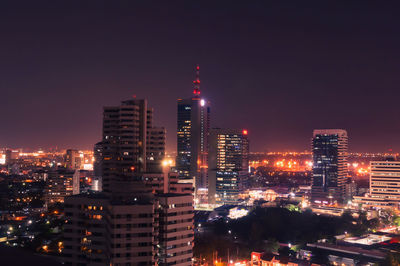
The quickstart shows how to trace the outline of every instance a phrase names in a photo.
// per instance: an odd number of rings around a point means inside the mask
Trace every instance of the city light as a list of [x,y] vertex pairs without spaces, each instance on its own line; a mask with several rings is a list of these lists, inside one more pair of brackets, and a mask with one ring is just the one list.
[[[42,265],[139,265],[227,266],[366,265],[400,265],[400,143],[397,139],[398,72],[399,3],[335,3],[320,1],[316,4],[293,2],[222,3],[188,2],[183,5],[162,1],[158,3],[126,3],[122,6],[113,4],[86,7],[61,5],[2,6],[2,21],[6,29],[2,34],[3,57],[1,61],[3,98],[0,158],[0,243],[4,248],[2,264],[35,264],[36,260],[43,261]],[[204,77],[197,62],[205,65]]]

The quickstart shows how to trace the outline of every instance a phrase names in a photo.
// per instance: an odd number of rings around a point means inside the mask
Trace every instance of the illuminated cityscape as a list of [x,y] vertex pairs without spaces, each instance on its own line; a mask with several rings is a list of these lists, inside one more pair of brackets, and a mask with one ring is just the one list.
[[0,106],[0,265],[154,266],[316,266],[320,265],[351,266],[400,265],[400,125],[394,118],[398,116],[400,23],[400,3],[391,2],[263,1],[254,2],[220,1],[90,1],[5,1],[0,7],[2,40],[0,46],[2,78],[0,84],[3,100]]

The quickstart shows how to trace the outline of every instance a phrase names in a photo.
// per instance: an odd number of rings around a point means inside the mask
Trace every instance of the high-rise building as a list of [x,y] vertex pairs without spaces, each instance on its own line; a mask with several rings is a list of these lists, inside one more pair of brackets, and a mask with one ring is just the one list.
[[345,187],[348,171],[347,163],[348,151],[348,140],[347,131],[340,129],[327,129],[323,130],[314,130],[312,142],[313,162],[312,188],[311,195],[312,204],[341,204],[345,199]]
[[199,72],[199,65],[196,68],[196,78],[193,82],[194,88],[192,97],[187,99],[178,99],[177,112],[177,149],[176,168],[181,179],[192,180],[196,192],[198,188],[207,188],[208,148],[208,142],[210,123],[210,103],[201,96]]
[[83,154],[82,154],[77,150],[72,149],[68,149],[66,152],[65,157],[65,167],[69,169],[81,169],[81,167],[83,164]]
[[193,196],[190,194],[184,194],[169,193],[156,195],[159,204],[158,213],[159,228],[158,239],[158,245],[159,245],[157,257],[158,265],[178,265],[187,266],[192,265],[194,239],[193,222],[194,217],[193,204]]
[[[164,193],[157,193],[153,195],[145,193],[134,193],[132,198],[123,200],[113,199],[102,193],[84,194],[68,197],[65,203],[65,214],[68,220],[64,230],[64,260],[67,265],[178,265],[187,266],[192,265],[194,232],[193,215],[193,197],[191,193],[173,193],[169,192],[176,190],[173,183],[171,189]],[[142,188],[137,190],[147,191]]]
[[237,204],[239,199],[238,197],[240,192],[246,189],[249,175],[248,170],[248,157],[249,149],[248,130],[222,129],[215,128],[210,130],[209,157],[209,172],[208,193],[209,203],[214,204]]
[[157,171],[157,165],[161,165],[164,156],[165,144],[165,130],[161,128],[154,128],[152,124],[153,120],[153,109],[148,107],[147,100],[132,99],[132,100],[123,101],[120,106],[108,107],[104,107],[103,126],[103,138],[102,143],[103,153],[102,164],[103,186],[103,191],[107,193],[115,192],[119,189],[124,189],[123,183],[132,179],[134,175],[151,171]]
[[89,265],[94,266],[109,265],[108,249],[107,244],[107,236],[106,209],[110,200],[104,194],[100,193],[94,194],[83,194],[67,197],[64,204],[65,214],[68,222],[64,225],[63,238],[64,245],[63,254],[65,265]]
[[93,155],[94,159],[93,165],[94,177],[102,177],[102,159],[103,147],[102,142],[99,142],[94,145]]
[[[65,198],[65,214],[68,222],[65,227],[65,252],[65,263],[71,265],[191,265],[193,254],[193,213],[192,208],[193,204],[192,187],[179,182],[176,174],[165,172],[162,163],[165,147],[165,129],[152,127],[152,109],[147,108],[147,100],[134,100],[123,102],[121,106],[104,108],[102,155],[103,192],[97,193],[82,194]],[[167,218],[160,220],[159,216]],[[181,244],[185,240],[185,247]],[[167,207],[164,203],[170,203]]]
[[64,202],[64,198],[68,196],[79,194],[80,186],[80,175],[79,170],[75,170],[63,168],[57,168],[52,170],[48,173],[48,177],[46,182],[45,197],[46,204],[53,204],[59,202]]
[[367,195],[363,196],[355,196],[355,202],[361,204],[365,207],[392,208],[400,208],[400,161],[387,160],[389,161],[370,161],[370,168],[371,169],[370,176],[370,191]]
[[148,129],[147,142],[147,150],[146,155],[147,166],[146,173],[162,173],[162,163],[161,163],[165,156],[165,141],[166,133],[165,128],[161,127],[154,127]]

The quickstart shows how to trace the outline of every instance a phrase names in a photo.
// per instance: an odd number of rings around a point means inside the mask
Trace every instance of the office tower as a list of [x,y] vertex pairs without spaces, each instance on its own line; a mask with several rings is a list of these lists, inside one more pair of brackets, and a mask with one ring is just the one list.
[[96,194],[81,194],[65,198],[64,210],[67,221],[64,226],[63,237],[64,246],[63,253],[64,261],[66,265],[89,265],[93,266],[110,265],[108,253],[107,238],[108,233],[106,219],[106,209],[109,203],[109,199],[101,192]]
[[210,103],[201,96],[199,72],[199,68],[197,65],[196,70],[196,78],[193,83],[194,84],[194,88],[192,97],[187,99],[178,99],[177,110],[177,149],[176,168],[181,179],[192,180],[195,190],[202,188],[207,188],[208,148],[208,142],[210,123]]
[[157,258],[158,265],[184,265],[188,266],[192,265],[194,237],[193,224],[194,215],[193,210],[193,196],[190,194],[184,194],[169,193],[157,195],[157,199],[159,204],[158,214],[159,213],[158,253]]
[[[152,121],[153,113],[153,109],[148,107],[147,100],[132,99],[132,100],[123,101],[120,106],[108,107],[104,107],[103,124],[103,138],[102,142],[103,154],[102,166],[103,182],[103,191],[107,193],[116,192],[120,189],[124,189],[124,182],[131,181],[134,175],[147,172],[147,170],[151,170],[155,171],[156,166],[161,164],[161,161],[164,155],[164,147],[160,147],[160,143],[152,141],[152,136],[156,135],[158,138],[165,139],[165,130],[153,128]],[[158,152],[153,156],[151,155],[155,152]]]
[[354,197],[356,203],[360,203],[365,207],[392,208],[399,208],[400,204],[400,161],[387,160],[389,161],[370,161],[370,168],[371,169],[370,176],[370,192],[366,196],[362,196]]
[[314,130],[312,142],[313,162],[312,188],[311,195],[312,204],[335,204],[342,203],[345,198],[345,185],[347,178],[348,137],[346,131],[341,129],[327,129],[325,130]]
[[165,128],[161,127],[153,127],[148,130],[147,143],[147,171],[145,172],[152,173],[162,173],[162,163],[161,163],[164,158],[165,154],[165,141],[166,133]]
[[65,167],[69,169],[81,169],[82,164],[83,164],[82,160],[83,154],[81,156],[81,153],[77,150],[72,149],[68,149],[66,152],[65,157]]
[[240,192],[247,188],[248,176],[248,157],[249,149],[248,130],[222,129],[215,128],[210,131],[209,154],[209,184],[208,191],[209,203],[214,204],[234,204],[238,203],[238,196]]
[[158,228],[157,223],[157,214],[155,210],[155,205],[152,201],[134,198],[129,202],[125,201],[121,202],[112,202],[108,207],[107,219],[109,219],[112,226],[108,226],[109,230],[107,237],[108,251],[108,255],[110,259],[110,265],[155,265]]
[[79,170],[74,170],[62,168],[58,168],[50,171],[47,179],[45,193],[45,200],[47,204],[53,204],[59,202],[64,202],[64,198],[68,196],[79,194],[80,184],[80,177]]
[[[176,208],[182,208],[193,202],[191,186],[187,190],[188,184],[180,184],[176,174],[168,174],[161,165],[161,161],[164,155],[165,145],[165,129],[152,127],[152,109],[147,108],[147,100],[135,100],[123,101],[121,106],[104,108],[103,136],[102,145],[103,192],[97,193],[82,194],[65,198],[65,213],[67,221],[65,235],[65,263],[71,265],[154,265],[162,259],[161,254],[167,254],[168,262],[181,261],[183,265],[191,265],[193,241],[188,235],[193,234],[193,218],[188,217],[186,211],[175,212],[171,210],[167,212],[161,209],[160,201],[179,202]],[[169,231],[163,231],[163,236],[170,246],[160,246],[158,241],[165,240],[158,237],[161,227]],[[173,237],[185,239],[186,247],[174,246]],[[158,216],[171,214],[174,218],[168,217],[166,224],[160,223]],[[185,224],[185,230],[180,230],[184,220]],[[181,242],[177,239],[176,243]]]
[[102,177],[102,161],[103,147],[102,142],[99,142],[94,145],[94,154],[93,152],[94,160],[93,165],[94,177]]
[[[192,265],[194,232],[193,207],[193,197],[191,193],[171,193],[177,191],[176,182],[166,180],[169,185],[166,191],[162,189],[154,194],[140,193],[133,193],[133,198],[121,200],[112,199],[103,193],[82,194],[66,198],[65,205],[65,213],[68,222],[65,226],[64,235],[64,261],[69,265],[157,265],[186,265]],[[147,190],[142,187],[137,188],[137,192]]]

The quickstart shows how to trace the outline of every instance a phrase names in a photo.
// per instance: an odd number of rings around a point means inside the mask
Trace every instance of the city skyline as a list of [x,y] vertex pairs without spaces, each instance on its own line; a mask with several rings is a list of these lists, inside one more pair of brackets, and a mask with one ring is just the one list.
[[356,1],[181,1],[106,1],[0,0],[0,92],[0,243],[1,265],[140,266],[144,265],[169,266],[344,265],[348,266],[371,265],[400,266],[400,148],[398,114],[400,51],[400,2]]
[[[202,71],[202,93],[212,104],[213,116],[211,127],[244,128],[250,131],[252,151],[310,150],[312,130],[316,128],[344,128],[349,134],[349,151],[371,152],[400,151],[397,136],[400,125],[392,121],[396,114],[398,54],[397,48],[400,43],[396,25],[399,19],[393,12],[395,6],[380,6],[367,1],[363,6],[353,3],[331,5],[324,3],[311,5],[282,3],[254,4],[243,7],[235,3],[215,3],[209,11],[210,3],[187,3],[184,7],[171,3],[160,3],[160,9],[155,9],[145,4],[116,4],[106,12],[99,6],[83,7],[75,3],[53,3],[47,6],[38,4],[26,10],[9,3],[5,3],[1,13],[2,29],[4,40],[0,45],[3,60],[0,64],[3,77],[0,87],[5,96],[0,109],[0,118],[2,122],[0,146],[14,148],[80,148],[91,149],[100,139],[102,106],[114,105],[132,95],[150,100],[157,116],[156,124],[167,128],[167,152],[176,151],[176,99],[191,96],[195,65],[200,64]],[[170,12],[162,12],[164,6]]]

